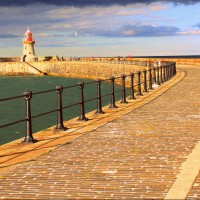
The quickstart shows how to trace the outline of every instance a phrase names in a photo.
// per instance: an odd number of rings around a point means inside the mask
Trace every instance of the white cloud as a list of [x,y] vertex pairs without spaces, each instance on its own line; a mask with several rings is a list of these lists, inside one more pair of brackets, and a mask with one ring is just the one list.
[[200,35],[200,30],[188,30],[190,31],[185,31],[179,32],[176,34],[183,35]]
[[149,8],[151,10],[157,12],[158,11],[162,11],[167,9],[167,5],[166,4],[158,3],[154,3],[150,5]]
[[[90,31],[89,30],[101,31],[107,29],[115,29],[120,27],[125,24],[133,25],[139,23],[139,24],[145,21],[148,21],[148,19],[143,19],[150,13],[152,13],[156,10],[161,10],[166,9],[166,5],[159,3],[153,3],[149,5],[137,4],[124,6],[114,5],[116,6],[98,7],[86,7],[82,8],[62,6],[35,4],[35,5],[20,7],[0,7],[1,16],[0,23],[0,33],[9,34],[13,33],[13,29],[16,35],[23,35],[27,26],[30,26],[35,36],[48,37],[48,36],[53,37],[54,33],[62,32],[74,32],[84,30],[81,32],[86,32],[87,29],[89,35]],[[134,17],[139,15],[143,16],[141,20],[136,19]]]

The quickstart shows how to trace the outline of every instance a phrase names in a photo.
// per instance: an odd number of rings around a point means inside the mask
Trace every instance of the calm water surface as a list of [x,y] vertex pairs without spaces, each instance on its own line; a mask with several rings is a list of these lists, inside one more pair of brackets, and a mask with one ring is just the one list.
[[[57,86],[61,85],[64,86],[71,86],[76,84],[81,81],[87,82],[91,82],[91,80],[83,79],[79,79],[60,77],[43,76],[41,77],[30,76],[22,77],[8,77],[0,77],[0,99],[15,96],[22,95],[24,91],[29,91],[36,92],[53,89]],[[18,99],[0,102],[0,125],[1,125],[17,121],[26,117],[26,103],[24,98],[20,98]],[[34,95],[31,101],[32,116],[34,116],[44,112],[48,112],[57,108],[57,95],[55,91],[47,93]],[[14,140],[25,136],[25,121],[20,123],[3,128],[0,129],[0,145]],[[54,125],[57,123],[57,116],[56,112],[50,114],[39,117],[32,120],[33,132],[36,132]],[[80,102],[80,89],[77,87],[73,87],[75,88],[65,89],[62,96],[63,100],[63,107],[72,104]],[[97,84],[91,84],[85,85],[84,89],[85,93],[85,100],[97,97]],[[63,114],[64,116],[64,120],[66,120],[79,116],[79,105],[74,107],[65,109]],[[96,109],[97,101],[93,101],[86,103],[85,108],[86,112],[88,112]],[[102,95],[110,93],[110,83],[102,83]],[[108,105],[110,102],[110,96],[103,98],[103,105]],[[116,99],[120,99],[122,93],[117,93]],[[116,86],[116,90],[121,90],[120,86]]]

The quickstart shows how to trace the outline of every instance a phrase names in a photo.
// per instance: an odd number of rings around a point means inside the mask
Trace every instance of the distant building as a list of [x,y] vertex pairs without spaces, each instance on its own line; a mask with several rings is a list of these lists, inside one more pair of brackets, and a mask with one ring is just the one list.
[[34,47],[35,41],[33,40],[32,33],[29,28],[28,28],[26,32],[22,43],[23,43],[23,53],[21,59],[22,62],[27,61],[25,62],[38,61],[38,57],[36,57]]

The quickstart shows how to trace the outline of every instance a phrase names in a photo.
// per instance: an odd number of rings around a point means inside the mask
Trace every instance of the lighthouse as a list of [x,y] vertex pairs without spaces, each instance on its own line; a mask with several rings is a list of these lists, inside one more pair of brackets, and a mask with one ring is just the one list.
[[27,62],[34,61],[38,61],[38,58],[36,57],[34,47],[35,41],[33,40],[32,33],[29,28],[28,28],[23,39],[23,54],[21,58],[22,63],[23,62],[25,61]]

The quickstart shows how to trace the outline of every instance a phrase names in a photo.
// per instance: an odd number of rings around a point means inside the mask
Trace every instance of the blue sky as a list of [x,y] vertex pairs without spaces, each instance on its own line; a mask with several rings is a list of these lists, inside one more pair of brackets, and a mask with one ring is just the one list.
[[29,1],[21,0],[17,2],[13,0],[0,0],[0,57],[7,56],[21,56],[22,52],[22,39],[27,28],[30,27],[36,42],[35,46],[36,56],[42,56],[57,55],[66,57],[75,56],[126,56],[130,54],[133,56],[182,55],[200,55],[200,0],[191,0],[193,1],[179,0],[175,1],[171,0],[166,0],[162,1],[156,0],[113,0],[107,1],[87,0],[83,1],[79,0],[59,0],[55,1],[51,0],[41,0]]

